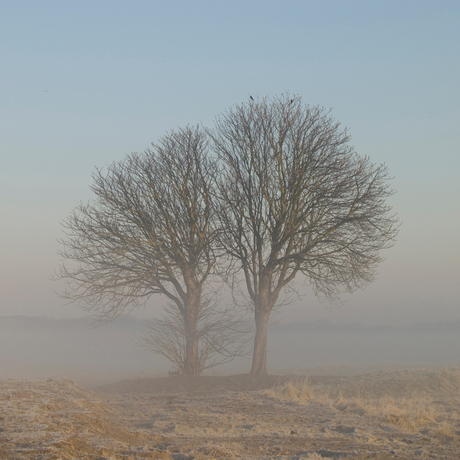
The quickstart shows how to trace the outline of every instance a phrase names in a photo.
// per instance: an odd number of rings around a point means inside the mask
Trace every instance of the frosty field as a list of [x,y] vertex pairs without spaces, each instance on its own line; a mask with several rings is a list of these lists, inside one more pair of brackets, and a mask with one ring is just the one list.
[[230,458],[257,459],[343,458],[352,459],[422,459],[429,458],[460,459],[460,368],[418,369],[376,372],[351,376],[321,376],[305,378],[300,376],[268,377],[257,379],[244,375],[224,377],[201,377],[188,380],[180,377],[128,380],[87,390],[79,387],[70,380],[0,380],[0,459],[30,459],[43,460],[92,459],[195,459]]

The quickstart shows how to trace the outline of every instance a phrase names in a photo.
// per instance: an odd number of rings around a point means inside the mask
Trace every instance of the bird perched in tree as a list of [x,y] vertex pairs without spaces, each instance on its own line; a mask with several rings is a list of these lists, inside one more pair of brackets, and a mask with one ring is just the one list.
[[250,94],[250,98],[253,102],[255,100],[253,98]]

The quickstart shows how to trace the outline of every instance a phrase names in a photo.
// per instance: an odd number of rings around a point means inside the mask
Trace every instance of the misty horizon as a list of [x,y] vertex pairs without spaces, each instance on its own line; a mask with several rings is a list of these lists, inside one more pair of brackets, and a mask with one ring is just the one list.
[[[16,378],[39,379],[67,377],[82,385],[90,387],[126,379],[167,376],[172,367],[167,360],[135,345],[147,325],[147,321],[127,316],[123,316],[112,322],[95,328],[88,317],[64,319],[42,317],[3,316],[0,320],[0,378]],[[284,324],[270,324],[268,354],[268,369],[270,374],[291,374],[316,375],[321,374],[344,375],[382,369],[435,366],[460,366],[460,357],[457,352],[460,346],[460,321],[395,327],[391,326],[363,326],[357,323],[344,324],[332,321],[319,320]],[[249,373],[250,358],[237,358],[228,364],[207,371],[204,375],[224,375]]]

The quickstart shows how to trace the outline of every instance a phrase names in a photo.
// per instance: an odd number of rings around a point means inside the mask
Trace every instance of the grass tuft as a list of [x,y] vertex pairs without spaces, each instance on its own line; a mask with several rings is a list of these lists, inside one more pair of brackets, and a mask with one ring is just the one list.
[[266,390],[262,393],[267,397],[271,399],[276,399],[294,401],[299,403],[306,402],[310,400],[314,397],[312,390],[308,387],[308,378],[297,378],[297,377],[286,383],[280,385],[276,385],[275,388]]

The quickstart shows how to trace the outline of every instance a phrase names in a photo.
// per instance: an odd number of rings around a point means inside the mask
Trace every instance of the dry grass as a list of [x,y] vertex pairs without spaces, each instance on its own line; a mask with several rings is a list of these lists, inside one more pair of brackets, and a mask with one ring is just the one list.
[[284,400],[295,401],[299,403],[304,403],[309,401],[313,398],[313,394],[312,390],[308,387],[308,379],[301,377],[295,377],[286,383],[281,384],[277,384],[273,389],[264,390],[263,393],[265,396],[271,399],[280,399]]
[[439,441],[447,441],[457,438],[460,431],[460,417],[455,407],[460,408],[460,369],[456,368],[433,370],[388,371],[360,376],[342,388],[313,385],[306,378],[294,377],[288,382],[263,392],[266,397],[292,401],[301,404],[318,403],[341,412],[352,412],[377,418],[408,433],[421,433],[431,436]]
[[[209,460],[209,457],[216,458],[233,458],[237,455],[225,448],[217,445],[212,445],[204,448],[200,450],[200,453],[203,457],[203,459]],[[200,460],[200,454],[195,459],[196,460]]]
[[447,422],[441,422],[434,431],[433,433],[434,437],[441,441],[448,441],[452,440],[455,436],[455,433],[451,424]]
[[305,378],[273,377],[271,381],[249,381],[258,388],[246,391],[239,385],[223,392],[221,382],[216,380],[214,392],[189,393],[185,391],[173,393],[155,392],[140,394],[135,383],[133,393],[105,395],[103,399],[78,387],[69,381],[0,381],[0,410],[5,418],[0,425],[0,458],[12,460],[53,459],[72,460],[78,458],[90,460],[109,458],[115,460],[193,458],[200,460],[282,458],[293,460],[331,458],[387,459],[395,457],[409,459],[442,458],[448,460],[458,460],[460,456],[460,382],[458,370],[428,370],[386,372],[343,377],[324,376]]

